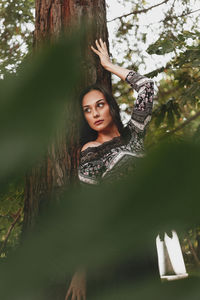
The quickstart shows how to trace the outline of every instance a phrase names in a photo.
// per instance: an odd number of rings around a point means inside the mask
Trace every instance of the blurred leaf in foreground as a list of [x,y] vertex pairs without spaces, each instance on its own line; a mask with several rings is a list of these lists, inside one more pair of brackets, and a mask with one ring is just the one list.
[[[197,299],[199,274],[186,280],[164,284],[160,284],[158,272],[154,272],[155,267],[151,270],[145,261],[153,261],[156,254],[155,239],[158,232],[176,229],[178,233],[188,228],[199,224],[199,169],[200,163],[199,146],[189,141],[176,144],[163,144],[142,160],[137,175],[133,174],[127,179],[113,184],[104,184],[104,186],[86,188],[81,190],[72,190],[63,194],[63,199],[60,203],[46,209],[38,220],[38,225],[34,232],[28,236],[23,245],[17,252],[13,253],[0,269],[1,279],[1,294],[4,299],[45,299],[42,291],[49,286],[51,282],[59,282],[70,276],[78,266],[85,266],[92,282],[96,274],[106,282],[106,286],[97,283],[97,290],[93,290],[91,299],[130,299],[134,298],[141,299],[161,299]],[[126,274],[118,274],[116,270],[123,270],[123,266],[129,262],[133,264],[132,274],[127,278]],[[118,276],[122,278],[116,286],[115,280]],[[12,290],[8,288],[12,284]]]
[[8,182],[13,178],[20,175],[27,167],[32,165],[44,152],[63,120],[63,112],[66,112],[65,108],[67,101],[73,100],[73,93],[76,86],[80,79],[81,72],[80,67],[80,42],[83,38],[83,32],[76,31],[69,36],[62,36],[53,46],[48,43],[39,50],[37,55],[32,55],[24,64],[19,73],[0,81],[0,100],[0,137],[1,141],[0,154],[0,180],[1,184]]

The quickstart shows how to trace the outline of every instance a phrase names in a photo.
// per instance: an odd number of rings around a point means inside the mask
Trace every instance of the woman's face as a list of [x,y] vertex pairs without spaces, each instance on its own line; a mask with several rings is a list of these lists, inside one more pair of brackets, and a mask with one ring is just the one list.
[[113,125],[113,119],[110,113],[110,108],[106,100],[104,95],[101,91],[97,90],[93,90],[89,92],[83,97],[82,104],[83,112],[86,119],[86,120],[91,128],[97,131],[101,131],[105,129],[107,129]]

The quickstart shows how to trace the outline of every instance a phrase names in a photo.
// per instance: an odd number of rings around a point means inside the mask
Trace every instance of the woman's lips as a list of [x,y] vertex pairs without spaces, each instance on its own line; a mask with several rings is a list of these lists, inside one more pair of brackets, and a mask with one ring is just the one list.
[[94,125],[98,125],[102,123],[104,120],[99,120],[95,122]]

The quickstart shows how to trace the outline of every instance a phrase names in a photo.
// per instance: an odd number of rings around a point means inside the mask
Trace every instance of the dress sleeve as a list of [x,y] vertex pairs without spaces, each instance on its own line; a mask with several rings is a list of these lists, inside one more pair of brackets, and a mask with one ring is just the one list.
[[131,119],[129,122],[129,127],[130,125],[131,129],[136,131],[137,132],[144,132],[147,125],[150,122],[151,118],[153,104],[154,86],[154,82],[150,79],[137,73],[133,71],[130,71],[127,76],[125,80],[130,84],[132,88],[138,92],[138,95],[132,112]]

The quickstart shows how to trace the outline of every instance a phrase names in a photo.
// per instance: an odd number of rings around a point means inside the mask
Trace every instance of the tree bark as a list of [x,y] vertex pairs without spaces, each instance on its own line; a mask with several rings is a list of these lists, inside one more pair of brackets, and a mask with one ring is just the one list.
[[[55,143],[49,147],[43,160],[32,168],[26,177],[25,194],[24,219],[23,232],[34,226],[34,222],[35,218],[38,214],[42,199],[48,196],[56,189],[65,188],[77,180],[78,154],[78,123],[76,119],[76,112],[78,108],[78,92],[87,86],[98,82],[110,89],[111,89],[111,78],[109,73],[102,68],[97,57],[92,52],[89,47],[83,50],[83,64],[85,67],[84,81],[77,91],[77,101],[71,104],[66,107],[71,117],[70,128],[67,135],[63,132],[59,133]],[[106,8],[104,0],[36,0],[36,17],[34,37],[34,48],[37,50],[44,40],[48,39],[53,42],[63,30],[70,31],[73,26],[81,25],[85,19],[93,22],[93,26],[92,31],[88,30],[87,42],[88,46],[94,44],[95,39],[101,38],[108,43],[108,34],[106,24]]]

